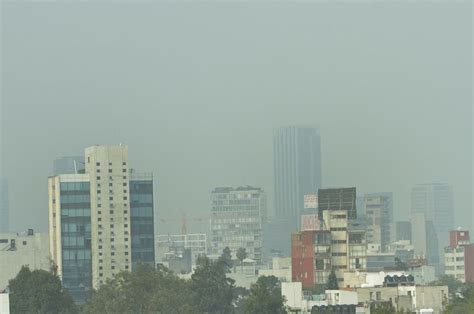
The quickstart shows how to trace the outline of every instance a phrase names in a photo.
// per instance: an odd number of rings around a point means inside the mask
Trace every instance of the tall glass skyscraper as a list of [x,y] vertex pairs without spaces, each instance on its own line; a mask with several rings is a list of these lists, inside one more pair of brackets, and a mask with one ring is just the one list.
[[321,156],[321,151],[320,134],[318,129],[311,127],[303,127],[291,126],[278,128],[274,130],[273,138],[274,144],[274,173],[275,195],[275,208],[277,217],[293,217],[297,219],[300,210],[302,210],[304,205],[304,195],[311,194],[317,194],[322,185]]
[[449,232],[454,228],[454,215],[453,192],[452,186],[440,183],[433,183],[429,184],[419,184],[412,189],[411,196],[411,213],[424,213],[427,220],[432,222],[438,236],[439,243],[441,249],[448,245]]

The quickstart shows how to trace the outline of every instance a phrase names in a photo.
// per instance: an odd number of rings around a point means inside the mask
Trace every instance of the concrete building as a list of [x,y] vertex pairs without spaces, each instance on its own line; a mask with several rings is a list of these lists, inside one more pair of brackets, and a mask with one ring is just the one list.
[[474,244],[471,244],[470,240],[469,231],[465,230],[454,230],[450,232],[450,245],[444,248],[445,275],[450,275],[462,282],[474,282]]
[[367,239],[368,243],[376,243],[380,244],[381,252],[387,252],[387,248],[391,241],[390,227],[393,220],[393,195],[389,192],[382,193],[378,193],[366,194],[364,197],[365,216],[367,221]]
[[426,286],[404,285],[398,285],[396,286],[373,287],[357,288],[356,290],[359,302],[369,305],[375,303],[390,301],[395,309],[398,310],[404,309],[409,311],[419,313],[423,310],[432,310],[432,313],[439,314],[444,313],[448,299],[448,286]]
[[454,228],[454,216],[453,191],[452,186],[446,184],[436,183],[430,184],[419,184],[412,189],[411,196],[411,213],[424,213],[427,221],[431,221],[432,222],[437,235],[440,250],[438,255],[442,255],[442,248],[448,245],[448,232]]
[[263,226],[267,218],[266,195],[263,189],[247,186],[238,188],[222,187],[214,189],[211,194],[211,218],[210,222],[211,234],[211,254],[221,254],[225,247],[229,247],[235,259],[238,248],[245,248],[247,253],[247,257],[261,263],[262,259],[263,233]]
[[343,286],[346,288],[373,287],[379,287],[383,286],[386,276],[406,276],[411,275],[414,279],[414,283],[417,285],[427,285],[431,283],[436,280],[435,274],[434,267],[424,265],[419,267],[414,268],[404,271],[391,271],[369,272],[344,272],[344,282]]
[[358,297],[356,291],[344,290],[325,290],[325,293],[321,295],[306,295],[301,282],[282,282],[281,293],[286,301],[285,305],[289,307],[289,312],[294,313],[328,313],[328,307],[335,309],[339,306],[346,306],[344,311],[339,312],[335,311],[330,311],[330,313],[366,313],[363,307],[357,307],[358,303]]
[[0,177],[0,232],[8,232],[10,227],[9,224],[10,217],[9,212],[9,195],[8,182],[6,178],[2,177]]
[[49,228],[51,256],[56,265],[64,287],[68,289],[76,302],[83,303],[89,296],[92,288],[96,289],[109,278],[123,270],[131,270],[138,262],[154,264],[154,219],[153,196],[153,178],[151,174],[139,174],[130,169],[128,163],[128,147],[124,145],[112,145],[108,146],[93,146],[85,149],[85,174],[67,174],[50,177],[48,181],[49,191]]
[[8,281],[16,277],[22,266],[27,265],[32,270],[40,269],[49,271],[51,266],[50,263],[49,249],[48,234],[44,233],[35,233],[31,228],[28,232],[20,233],[0,233],[0,292],[6,289],[8,285]]
[[356,187],[351,187],[349,188],[341,188],[319,189],[318,192],[318,204],[319,218],[323,219],[322,213],[327,210],[332,211],[346,211],[349,219],[355,219],[357,216],[357,210],[356,203],[357,205]]
[[84,160],[84,156],[65,156],[54,160],[53,165],[53,176],[63,174],[75,174],[79,173],[84,172],[85,166]]
[[349,271],[364,271],[367,267],[367,255],[366,228],[363,221],[356,219],[349,219],[350,212],[346,210],[323,210],[322,230],[303,231],[292,234],[292,281],[301,281],[304,289],[310,289],[318,284],[325,284],[332,270],[334,270],[340,283],[344,280],[343,273]]
[[262,268],[258,270],[258,276],[274,276],[280,280],[280,282],[292,282],[292,265],[290,257],[274,257],[271,264],[269,268]]
[[162,235],[157,235],[155,239],[155,255],[156,253],[155,259],[157,263],[165,260],[169,254],[183,254],[184,250],[189,250],[191,255],[191,261],[194,265],[198,256],[208,254],[207,234],[180,234],[172,235],[168,234]]
[[275,129],[273,135],[274,157],[275,197],[275,209],[277,217],[283,217],[291,219],[297,219],[300,210],[303,209],[304,195],[312,194],[316,193],[321,186],[322,179],[321,166],[321,151],[320,134],[318,129],[310,127],[303,127],[290,126]]

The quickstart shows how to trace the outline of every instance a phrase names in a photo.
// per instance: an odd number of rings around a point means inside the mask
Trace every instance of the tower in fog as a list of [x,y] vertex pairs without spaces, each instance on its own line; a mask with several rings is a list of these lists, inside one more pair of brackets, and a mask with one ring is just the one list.
[[274,150],[274,173],[275,195],[275,208],[277,217],[297,217],[299,212],[303,207],[304,195],[311,194],[317,194],[319,188],[321,188],[322,177],[321,168],[321,151],[320,134],[318,129],[310,127],[301,127],[291,126],[278,128],[274,130],[273,138]]
[[431,184],[420,184],[412,189],[411,198],[411,210],[412,214],[417,213],[424,213],[427,221],[428,220],[432,222],[437,234],[440,245],[440,249],[448,245],[448,239],[449,231],[454,228],[454,214],[453,193],[452,186],[445,184],[433,183]]

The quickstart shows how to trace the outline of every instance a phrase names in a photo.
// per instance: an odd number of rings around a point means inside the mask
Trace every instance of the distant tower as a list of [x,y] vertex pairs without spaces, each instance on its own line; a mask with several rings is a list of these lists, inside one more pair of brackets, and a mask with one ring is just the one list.
[[382,252],[386,251],[391,239],[390,227],[393,221],[393,197],[391,192],[384,192],[382,193],[376,193],[366,194],[364,197],[364,205],[366,218],[368,226],[367,239],[369,243],[375,243],[380,244]]
[[433,183],[431,184],[421,184],[414,187],[411,194],[411,213],[424,213],[427,221],[431,221],[436,231],[440,248],[447,246],[449,242],[449,233],[454,227],[454,215],[453,190],[451,186],[446,184]]
[[320,134],[318,129],[310,127],[305,127],[290,126],[275,129],[273,134],[274,148],[274,169],[275,201],[276,217],[291,217],[298,220],[299,211],[303,209],[304,195],[311,194],[316,194],[321,187],[322,182],[321,163],[321,151]]

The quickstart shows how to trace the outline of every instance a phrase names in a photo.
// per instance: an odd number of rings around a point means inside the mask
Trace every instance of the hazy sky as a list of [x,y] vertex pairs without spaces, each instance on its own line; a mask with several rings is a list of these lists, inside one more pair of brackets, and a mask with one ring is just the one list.
[[283,125],[300,124],[320,126],[322,140],[323,186],[357,186],[358,193],[392,191],[395,198],[395,218],[403,218],[409,212],[410,188],[418,182],[447,182],[455,187],[456,222],[465,226],[472,220],[472,8],[470,2],[368,3],[297,3],[139,2],[135,3],[101,2],[11,2],[1,3],[1,104],[2,154],[4,174],[10,179],[12,227],[18,231],[30,227],[47,231],[47,178],[51,171],[53,159],[66,155],[82,154],[85,147],[95,144],[128,143],[132,167],[155,174],[158,218],[172,219],[160,225],[158,232],[180,232],[179,217],[183,211],[196,218],[208,216],[210,191],[214,186],[248,184],[263,187],[273,199],[272,128]]

